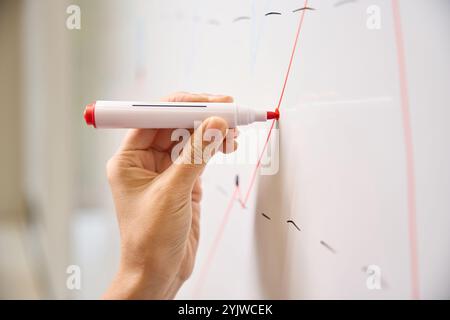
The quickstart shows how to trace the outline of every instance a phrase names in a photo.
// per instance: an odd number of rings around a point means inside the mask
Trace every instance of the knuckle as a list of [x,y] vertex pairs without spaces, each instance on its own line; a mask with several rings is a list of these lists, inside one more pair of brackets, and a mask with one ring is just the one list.
[[209,128],[212,128],[217,129],[223,131],[227,129],[228,128],[228,124],[226,120],[220,117],[216,116],[212,116],[205,121],[207,121],[205,125]]
[[194,95],[188,92],[180,91],[174,93],[169,96],[169,101],[173,102],[177,102],[190,101],[195,97]]
[[107,177],[110,182],[116,181],[120,176],[121,175],[120,172],[121,170],[119,164],[118,166],[118,161],[116,158],[116,156],[114,156],[108,160],[106,166],[106,171]]

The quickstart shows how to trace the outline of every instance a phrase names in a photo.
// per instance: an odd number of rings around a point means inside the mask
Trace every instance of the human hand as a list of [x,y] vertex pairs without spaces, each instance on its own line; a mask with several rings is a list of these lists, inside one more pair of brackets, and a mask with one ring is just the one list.
[[[193,155],[202,154],[206,147],[210,148],[214,146],[213,151],[219,150],[226,153],[233,152],[237,147],[236,141],[237,129],[229,129],[225,120],[215,117],[205,120],[192,134],[175,163],[171,156],[172,150],[177,143],[170,138],[174,129],[136,129],[130,130],[120,149],[108,162],[107,173],[117,213],[121,239],[121,256],[119,269],[110,287],[104,295],[104,299],[169,299],[174,297],[181,286],[193,271],[199,238],[200,203],[202,196],[200,177],[208,160],[201,157],[200,161],[193,162]],[[168,97],[164,101],[179,102],[233,102],[232,97],[201,94],[178,93]],[[205,130],[216,129],[221,133],[221,138],[210,142],[192,138],[197,134],[204,136]]]

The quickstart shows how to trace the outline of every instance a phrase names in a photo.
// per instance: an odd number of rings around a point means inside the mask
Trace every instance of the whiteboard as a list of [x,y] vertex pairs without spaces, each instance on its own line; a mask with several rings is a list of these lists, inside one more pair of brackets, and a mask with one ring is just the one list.
[[[239,151],[231,156],[220,156],[209,166],[203,177],[204,199],[202,208],[201,239],[195,273],[178,294],[178,298],[292,299],[337,298],[379,299],[450,298],[450,142],[449,109],[450,57],[450,3],[444,0],[424,1],[361,0],[357,1],[308,1],[307,6],[316,10],[295,10],[304,7],[304,1],[284,0],[172,1],[113,1],[115,16],[104,18],[114,22],[116,33],[101,44],[110,52],[107,64],[112,67],[107,99],[155,99],[177,90],[231,94],[240,103],[264,109],[274,109],[278,104],[302,16],[303,21],[280,109],[281,116],[268,147],[274,155],[278,149],[277,174],[257,175],[252,186],[252,176],[271,123],[242,128]],[[241,200],[249,190],[245,208],[236,198],[235,179],[238,174]]]

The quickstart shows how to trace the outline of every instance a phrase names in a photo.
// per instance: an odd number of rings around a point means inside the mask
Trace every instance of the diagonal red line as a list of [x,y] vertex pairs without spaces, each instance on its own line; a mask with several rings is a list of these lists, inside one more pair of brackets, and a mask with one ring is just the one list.
[[[212,245],[209,250],[205,261],[200,272],[200,277],[194,289],[194,297],[198,297],[199,294],[204,283],[216,252],[223,235],[225,228],[228,222],[231,211],[236,198],[239,200],[241,207],[245,207],[246,205],[254,185],[258,171],[261,165],[262,158],[266,150],[271,137],[276,120],[273,120],[261,153],[252,174],[250,182],[244,199],[241,198],[239,186],[236,186],[225,212],[224,216]],[[306,10],[303,10],[300,17],[290,58],[277,107],[276,110],[278,113],[281,106],[289,78],[299,38],[303,23]],[[308,0],[305,0],[304,7],[308,6]]]
[[408,224],[410,248],[411,279],[412,289],[412,299],[420,299],[419,280],[418,244],[417,235],[416,210],[416,195],[414,169],[413,142],[412,133],[409,99],[406,70],[405,51],[399,4],[399,0],[392,0],[392,5],[397,52],[398,68],[400,85],[401,107],[406,159],[407,191],[408,217]]
[[239,191],[238,187],[236,187],[228,204],[224,215],[221,221],[219,229],[213,241],[213,243],[209,251],[204,264],[203,265],[200,273],[200,277],[194,289],[194,297],[198,297],[204,283],[210,267],[224,232],[230,216],[230,214]]
[[[299,37],[302,27],[305,14],[306,10],[302,10],[301,13],[301,18],[300,18],[294,43],[288,67],[283,85],[281,93],[278,104],[276,109],[278,112],[280,108],[282,103],[285,91],[289,78],[292,65],[296,51],[298,41]],[[304,5],[306,8],[308,4],[308,0],[305,0]]]
[[263,157],[268,145],[276,120],[273,120],[267,137],[265,142],[261,153],[259,157],[256,165],[252,173],[251,179],[246,193],[244,198],[242,202],[244,207],[246,205],[254,185],[258,171],[261,165],[262,157]]
[[[302,27],[306,10],[301,11],[301,17],[299,21],[291,54],[288,66],[282,88],[278,104],[277,105],[276,112],[279,112],[290,75],[293,62],[298,44],[298,41]],[[261,153],[259,157],[255,168],[252,174],[249,186],[243,201],[244,205],[246,205],[254,185],[256,179],[257,173],[261,165],[261,161],[264,154],[266,150],[272,134],[275,122],[275,119],[270,126],[269,132]],[[305,0],[304,7],[307,7],[308,3],[308,0]]]

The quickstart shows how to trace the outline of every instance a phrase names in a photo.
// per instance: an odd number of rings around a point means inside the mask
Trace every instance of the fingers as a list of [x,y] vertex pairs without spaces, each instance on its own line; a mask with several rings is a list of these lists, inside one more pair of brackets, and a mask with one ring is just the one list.
[[201,174],[208,161],[221,147],[227,134],[228,128],[227,122],[224,119],[216,117],[212,117],[205,120],[194,132],[178,158],[172,166],[168,170],[175,184],[181,187],[187,187],[192,188],[196,180]]
[[208,102],[209,100],[208,96],[207,95],[197,94],[185,92],[180,91],[180,92],[173,93],[163,98],[162,101],[173,102]]
[[225,154],[229,154],[233,152],[237,149],[238,145],[238,143],[235,139],[239,136],[239,130],[236,128],[231,128],[233,129],[229,129],[227,134],[219,150]]
[[229,103],[233,102],[233,98],[231,96],[223,95],[219,95],[204,93],[199,94],[184,92],[176,92],[162,99],[163,101],[172,102],[204,102]]
[[173,142],[172,138],[172,134],[175,129],[160,129],[158,132],[156,137],[151,147],[156,150],[161,152],[165,152],[170,151],[170,150],[174,144],[178,143],[178,141],[174,140]]
[[235,100],[230,96],[224,95],[218,95],[204,94],[209,98],[209,102],[218,103],[231,103]]
[[146,150],[151,147],[155,139],[159,129],[132,129],[128,131],[128,132],[122,143],[120,150],[123,151],[142,150]]

